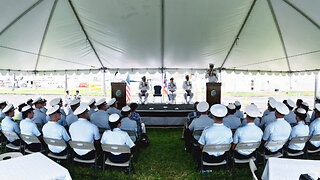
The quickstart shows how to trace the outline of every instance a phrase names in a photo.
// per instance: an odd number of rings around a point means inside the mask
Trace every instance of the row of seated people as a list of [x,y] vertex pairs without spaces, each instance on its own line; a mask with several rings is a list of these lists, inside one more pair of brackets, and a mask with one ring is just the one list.
[[[52,106],[47,112],[49,120],[42,128],[42,134],[33,120],[34,117],[34,109],[28,105],[23,107],[21,111],[23,119],[19,124],[13,121],[15,107],[11,104],[8,104],[2,111],[7,116],[2,120],[1,127],[3,131],[8,131],[26,135],[36,136],[41,142],[43,137],[63,140],[67,142],[71,140],[76,141],[95,143],[97,151],[101,152],[101,147],[99,147],[99,143],[106,144],[128,145],[131,149],[136,141],[136,136],[130,137],[125,130],[129,129],[138,132],[136,121],[129,119],[131,112],[131,108],[128,106],[123,107],[120,115],[116,113],[111,114],[108,118],[103,120],[107,122],[102,137],[97,126],[91,121],[88,108],[88,103],[80,103],[75,110],[71,113],[77,117],[77,120],[70,125],[68,134],[67,129],[58,122],[62,119],[61,107],[59,104]],[[81,159],[93,159],[96,152],[77,149],[75,149],[75,155]],[[50,146],[48,148],[53,154],[60,155],[66,154],[67,148]],[[26,148],[31,151],[36,152],[41,150],[41,143],[34,143],[26,142]],[[7,139],[8,142],[17,146],[21,145],[20,139]],[[123,160],[123,155],[111,158],[116,161]],[[105,99],[101,105],[105,106],[106,104]],[[98,111],[91,115],[91,116],[98,112]]]
[[[196,107],[198,112],[200,113],[200,116],[192,120],[192,121],[184,133],[184,135],[186,146],[186,150],[190,152],[192,150],[194,141],[195,142],[199,143],[200,151],[204,145],[219,144],[232,144],[232,149],[233,151],[238,143],[261,142],[260,150],[265,152],[267,154],[275,154],[282,150],[282,146],[263,149],[269,141],[284,140],[290,140],[296,137],[309,136],[310,138],[320,134],[320,104],[316,104],[315,109],[315,119],[308,128],[306,121],[307,113],[305,109],[301,108],[298,108],[294,111],[297,123],[294,127],[291,127],[289,123],[284,119],[285,115],[289,114],[290,110],[284,103],[275,101],[276,102],[268,102],[274,106],[275,111],[274,115],[276,120],[268,124],[263,131],[260,127],[256,125],[255,120],[261,114],[258,108],[253,104],[247,106],[245,110],[246,114],[246,124],[239,126],[233,134],[230,128],[224,124],[225,118],[228,113],[228,109],[233,109],[233,106],[229,105],[228,108],[226,106],[219,104],[213,105],[210,109],[210,114],[208,117],[209,104],[206,102],[199,102]],[[208,162],[219,162],[225,159],[225,154],[220,152],[209,154],[204,154],[203,158]],[[238,159],[246,159],[250,157],[254,154],[255,149],[247,150],[235,151],[235,157]],[[305,144],[290,144],[288,148],[289,152],[295,153],[304,149]],[[309,150],[316,150],[320,148],[320,142],[309,141],[308,146]],[[193,132],[198,130],[204,130],[201,134],[193,136]]]

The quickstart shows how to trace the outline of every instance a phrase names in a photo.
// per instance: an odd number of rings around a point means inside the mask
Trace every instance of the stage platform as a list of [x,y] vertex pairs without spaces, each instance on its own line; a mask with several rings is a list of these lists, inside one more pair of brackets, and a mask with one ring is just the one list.
[[187,120],[187,116],[189,113],[194,111],[194,109],[193,104],[143,104],[145,105],[140,104],[137,110],[137,111],[140,115],[143,122],[148,126],[180,126],[184,125]]

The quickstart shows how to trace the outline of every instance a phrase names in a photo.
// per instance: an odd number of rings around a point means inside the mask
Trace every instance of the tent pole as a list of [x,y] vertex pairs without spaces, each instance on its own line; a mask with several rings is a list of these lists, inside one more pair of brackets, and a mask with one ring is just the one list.
[[[318,96],[318,72],[315,76],[315,86],[314,99],[315,101],[317,94]],[[315,104],[314,103],[314,105],[315,105]]]
[[102,91],[103,91],[103,95],[106,96],[106,91],[105,78],[105,68],[103,71],[103,75],[102,80],[103,78],[103,84],[102,82],[103,86]]
[[68,77],[66,71],[65,73],[65,91],[69,90],[68,89]]

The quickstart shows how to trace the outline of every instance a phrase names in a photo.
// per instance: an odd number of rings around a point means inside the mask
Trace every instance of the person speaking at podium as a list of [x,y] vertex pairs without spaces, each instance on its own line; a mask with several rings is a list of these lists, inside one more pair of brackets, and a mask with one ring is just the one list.
[[210,63],[212,64],[209,64],[210,69],[207,70],[205,76],[206,80],[207,78],[209,83],[210,81],[210,83],[213,82],[215,83],[218,82],[218,75],[215,69],[214,68],[214,64]]
[[[185,91],[184,96],[184,98],[187,104],[191,103],[192,101],[192,97],[193,99],[194,94],[195,93],[191,92],[192,88],[192,84],[190,80],[189,82],[189,75],[186,75],[186,77],[185,75],[186,81],[183,82],[183,90]],[[188,102],[187,98],[188,96],[190,97]]]
[[[142,80],[139,84],[139,89],[140,91],[138,95],[139,95],[140,102],[143,104],[147,102],[148,95],[149,95],[148,91],[150,88],[148,82],[146,82],[146,77],[144,76],[143,75]],[[144,101],[142,101],[142,96],[146,97],[144,99]]]

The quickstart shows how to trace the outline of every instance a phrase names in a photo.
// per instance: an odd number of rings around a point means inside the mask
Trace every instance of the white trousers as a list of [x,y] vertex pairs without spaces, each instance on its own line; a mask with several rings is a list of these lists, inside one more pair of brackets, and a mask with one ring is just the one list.
[[[148,97],[149,95],[149,93],[147,92],[143,94],[144,93],[139,92],[138,97],[139,95],[140,102],[143,103],[147,102]],[[144,101],[142,101],[142,96],[145,96]]]
[[188,102],[187,98],[188,94],[186,91],[184,94],[184,98],[187,104],[188,103],[192,102],[192,99],[194,95],[194,93],[192,92],[189,93],[190,97]]

